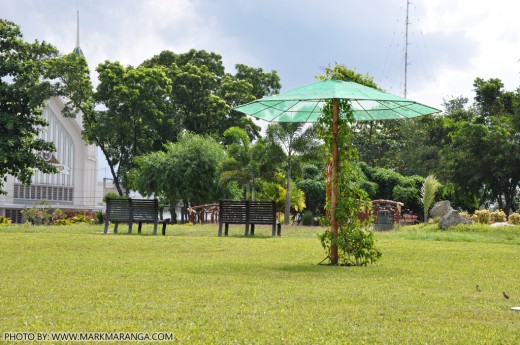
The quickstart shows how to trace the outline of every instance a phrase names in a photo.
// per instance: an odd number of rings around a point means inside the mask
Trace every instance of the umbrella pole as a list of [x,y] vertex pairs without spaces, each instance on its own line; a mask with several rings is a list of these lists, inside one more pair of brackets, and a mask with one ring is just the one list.
[[339,99],[333,99],[332,120],[332,153],[331,176],[331,192],[330,215],[331,229],[333,241],[331,243],[330,252],[331,264],[336,265],[338,264],[338,247],[336,241],[338,234],[338,225],[336,215],[337,200],[338,178],[338,159],[339,155],[338,138],[339,106]]

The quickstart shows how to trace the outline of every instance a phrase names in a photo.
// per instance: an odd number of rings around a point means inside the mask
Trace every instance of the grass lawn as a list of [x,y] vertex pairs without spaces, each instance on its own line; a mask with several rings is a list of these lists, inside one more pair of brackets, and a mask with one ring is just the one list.
[[[416,226],[376,234],[376,240],[384,255],[377,264],[366,267],[333,267],[316,265],[325,257],[317,236],[321,228],[283,227],[283,238],[270,238],[270,227],[258,227],[256,237],[243,238],[243,226],[230,226],[230,237],[217,237],[217,225],[192,226],[168,225],[167,236],[151,236],[151,225],[144,228],[144,235],[102,235],[103,225],[74,225],[57,227],[0,226],[0,343],[5,332],[174,332],[176,343],[230,344],[516,344],[520,343],[520,312],[510,311],[511,306],[520,306],[520,285],[518,266],[520,259],[520,226],[503,229],[478,226],[461,227],[451,231],[438,231],[435,226]],[[507,300],[501,295],[504,290],[512,297]]]

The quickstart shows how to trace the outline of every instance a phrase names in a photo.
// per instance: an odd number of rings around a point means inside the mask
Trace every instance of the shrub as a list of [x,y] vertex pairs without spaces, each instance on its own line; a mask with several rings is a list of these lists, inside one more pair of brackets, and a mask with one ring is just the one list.
[[56,225],[70,225],[72,224],[71,220],[64,218],[59,218],[61,219],[54,220],[53,224]]
[[[350,226],[340,227],[337,240],[339,251],[340,261],[343,265],[350,266],[365,266],[378,260],[382,256],[381,252],[375,245],[374,235],[372,231],[363,228]],[[323,247],[326,249],[330,248],[333,238],[331,231],[327,231],[319,236]]]
[[71,219],[72,223],[86,223],[90,224],[94,222],[93,216],[91,213],[85,212],[79,212]]
[[2,216],[0,216],[0,226],[10,225],[11,224],[11,220],[9,218]]
[[43,224],[49,225],[53,222],[53,215],[50,211],[50,205],[46,200],[42,200],[38,205],[34,204],[32,208],[28,209],[25,209],[21,211],[23,218],[28,222],[33,225],[45,225]]
[[490,221],[491,223],[504,222],[506,221],[506,214],[501,210],[497,210],[490,213]]
[[516,225],[520,225],[520,214],[515,212],[509,215],[509,223],[512,224]]
[[472,220],[472,216],[468,213],[464,211],[462,212],[460,212],[459,215],[464,218],[470,220]]
[[95,216],[96,220],[98,224],[103,224],[105,219],[104,217],[105,217],[102,211],[96,211]]
[[306,226],[310,226],[314,224],[314,215],[312,211],[305,211],[302,218],[302,225]]
[[110,192],[106,194],[105,195],[103,198],[103,202],[107,202],[106,201],[107,198],[114,199],[128,199],[128,196],[121,196],[118,194],[114,192]]
[[489,224],[490,222],[490,212],[487,210],[478,210],[476,211],[475,212],[476,220],[478,223],[485,224]]

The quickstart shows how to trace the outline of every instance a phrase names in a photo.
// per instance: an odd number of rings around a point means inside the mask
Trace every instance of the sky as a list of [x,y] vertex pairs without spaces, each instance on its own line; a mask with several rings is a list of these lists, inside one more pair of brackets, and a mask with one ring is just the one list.
[[[404,88],[406,0],[109,0],[0,0],[0,17],[20,25],[25,41],[43,40],[55,46],[63,53],[70,53],[76,47],[76,12],[80,11],[80,45],[92,71],[104,60],[118,61],[125,65],[136,66],[164,50],[180,53],[193,49],[210,51],[221,55],[227,72],[234,73],[234,65],[239,63],[268,71],[275,70],[280,77],[283,91],[313,83],[326,66],[340,63],[357,72],[370,75],[384,91],[403,96]],[[511,91],[520,86],[520,0],[415,0],[409,5],[407,98],[441,109],[444,100],[460,96],[467,97],[473,103],[473,82],[475,78],[499,78],[504,82],[506,90]],[[97,76],[92,72],[95,85]]]

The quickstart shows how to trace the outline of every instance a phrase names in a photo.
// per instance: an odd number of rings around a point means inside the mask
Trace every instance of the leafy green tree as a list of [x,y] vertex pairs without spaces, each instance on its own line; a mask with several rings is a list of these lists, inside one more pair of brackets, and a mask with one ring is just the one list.
[[285,224],[289,224],[290,219],[291,199],[291,176],[294,159],[294,155],[303,155],[309,153],[319,145],[318,140],[317,142],[313,127],[305,127],[305,124],[301,123],[278,123],[274,124],[270,124],[267,128],[267,136],[270,141],[280,146],[285,154],[286,176],[286,189],[284,220]]
[[481,195],[481,204],[488,200],[494,202],[508,214],[512,208],[514,199],[520,180],[520,157],[515,153],[520,151],[520,141],[516,139],[520,134],[520,128],[515,124],[520,113],[515,105],[519,102],[520,96],[519,92],[504,92],[502,82],[498,79],[484,80],[478,77],[474,83],[476,96],[474,109],[463,116],[453,116],[450,129],[450,135],[452,142],[442,150],[443,166],[449,176],[450,181],[457,185],[459,190]]
[[314,164],[307,164],[303,170],[303,177],[295,182],[299,188],[304,192],[307,209],[312,211],[314,215],[323,215],[325,207],[326,186],[325,173],[325,167],[323,166],[320,168]]
[[191,50],[183,54],[178,54],[168,51],[164,51],[143,63],[143,66],[152,67],[162,66],[174,85],[171,93],[172,111],[181,119],[183,128],[196,133],[207,134],[220,138],[227,129],[234,126],[243,128],[248,134],[251,140],[259,136],[259,127],[243,114],[231,110],[231,107],[277,92],[281,88],[278,75],[274,71],[266,73],[260,68],[256,69],[240,64],[236,65],[237,73],[233,75],[225,72],[221,56],[217,54],[204,51]]
[[171,91],[171,82],[161,68],[131,67],[124,67],[120,63],[107,61],[98,65],[99,83],[96,90],[93,89],[89,74],[88,66],[84,58],[72,53],[52,60],[48,74],[54,81],[54,91],[67,99],[63,115],[74,117],[79,112],[83,113],[84,137],[87,142],[95,144],[100,148],[109,166],[116,187],[120,195],[127,195],[129,191],[127,173],[133,166],[132,159],[139,155],[161,149],[165,142],[174,140],[180,129],[177,119],[169,112],[169,95]]
[[367,180],[364,182],[363,187],[373,199],[383,199],[399,201],[405,203],[405,208],[414,212],[420,214],[422,209],[420,202],[420,189],[425,179],[420,176],[404,176],[392,170],[378,167],[371,167],[367,164],[363,162],[360,166]]
[[235,181],[244,186],[245,198],[255,200],[255,193],[259,182],[262,178],[274,174],[274,168],[273,166],[276,162],[276,156],[281,156],[278,154],[273,154],[276,149],[260,140],[252,144],[247,134],[243,129],[236,127],[232,127],[224,132],[224,136],[230,139],[232,143],[227,146],[227,157],[222,164],[222,172],[220,180],[224,185],[231,181]]
[[103,140],[102,145],[109,154],[107,158],[111,170],[117,169],[114,174],[116,187],[120,193],[128,194],[130,187],[127,180],[127,173],[133,166],[132,158],[146,153],[158,150],[162,147],[165,139],[160,134],[164,128],[171,128],[175,125],[167,110],[167,100],[171,90],[171,82],[161,69],[140,67],[139,68],[123,67],[119,62],[107,62],[99,65],[97,69],[100,81],[94,99],[96,103],[103,106],[103,110],[97,111],[95,124],[90,129],[89,133],[96,131],[96,137]]
[[57,169],[52,165],[44,161],[40,153],[56,150],[53,144],[38,138],[38,134],[47,123],[41,115],[46,101],[54,94],[49,83],[45,78],[47,71],[47,62],[57,55],[57,50],[52,46],[44,42],[29,43],[24,40],[19,26],[7,20],[0,20],[0,165],[0,190],[0,194],[7,193],[3,188],[7,173],[13,176],[25,184],[30,184],[35,168],[45,173],[56,173]]
[[131,187],[145,196],[157,196],[166,198],[170,204],[170,209],[174,209],[175,205],[182,200],[186,208],[190,205],[198,205],[213,202],[226,195],[227,191],[221,188],[218,182],[219,176],[219,166],[225,157],[224,149],[213,138],[186,132],[179,136],[178,142],[165,144],[165,151],[158,151],[135,158],[136,167],[130,173]]

